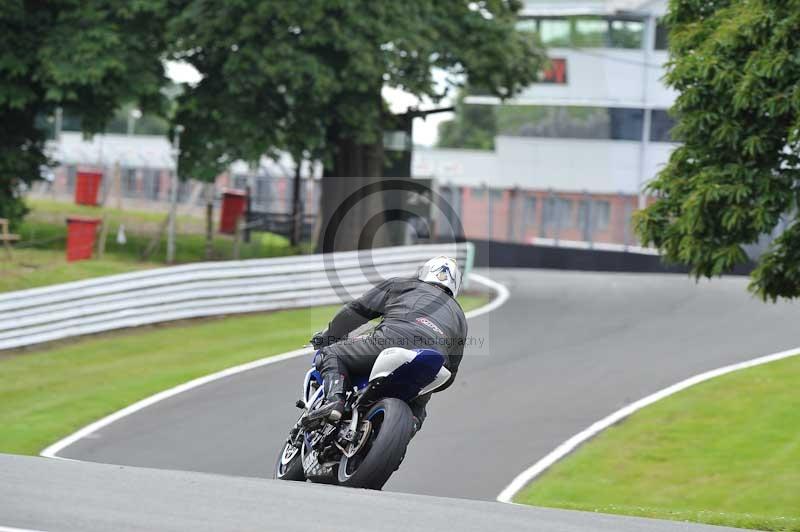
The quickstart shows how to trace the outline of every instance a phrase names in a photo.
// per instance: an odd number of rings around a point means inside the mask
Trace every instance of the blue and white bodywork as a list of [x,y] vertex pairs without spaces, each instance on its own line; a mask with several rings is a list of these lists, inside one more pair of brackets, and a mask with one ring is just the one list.
[[[424,348],[420,349],[407,349],[398,347],[384,349],[377,358],[368,378],[361,376],[353,376],[354,389],[362,390],[370,384],[380,383],[382,397],[393,397],[409,402],[417,397],[431,392],[442,386],[449,380],[451,373],[444,366],[444,356],[437,350]],[[314,409],[323,398],[323,379],[318,370],[311,368],[304,379],[303,396],[307,410]],[[313,359],[322,354],[318,351]]]

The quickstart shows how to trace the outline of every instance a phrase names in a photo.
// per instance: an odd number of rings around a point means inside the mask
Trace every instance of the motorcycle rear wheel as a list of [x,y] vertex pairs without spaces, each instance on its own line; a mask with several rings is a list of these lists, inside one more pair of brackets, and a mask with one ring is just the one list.
[[394,471],[398,469],[405,455],[407,446],[413,434],[413,416],[409,407],[405,402],[395,398],[387,398],[378,402],[370,409],[365,417],[373,425],[369,440],[359,452],[351,458],[342,456],[338,469],[338,482],[342,486],[380,490],[390,477]]

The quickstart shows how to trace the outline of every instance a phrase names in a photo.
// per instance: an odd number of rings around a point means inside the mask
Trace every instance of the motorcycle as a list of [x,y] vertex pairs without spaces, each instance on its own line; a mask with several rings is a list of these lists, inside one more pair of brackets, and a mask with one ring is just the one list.
[[408,404],[419,396],[429,393],[445,384],[450,379],[450,373],[444,366],[445,356],[433,349],[410,349],[391,347],[380,352],[368,378],[353,376],[353,389],[346,394],[345,415],[335,423],[325,419],[309,420],[309,414],[324,403],[322,375],[313,366],[304,377],[302,399],[295,404],[304,411],[291,430],[275,464],[274,479],[304,481],[380,490],[404,459],[407,447],[415,432],[413,415]]

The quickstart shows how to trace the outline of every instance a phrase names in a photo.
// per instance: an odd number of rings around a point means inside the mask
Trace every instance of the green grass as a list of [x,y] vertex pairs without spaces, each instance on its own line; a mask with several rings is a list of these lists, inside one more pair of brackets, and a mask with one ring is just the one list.
[[[206,374],[271,355],[299,348],[306,343],[313,332],[324,327],[339,306],[327,306],[262,314],[187,322],[169,326],[147,327],[57,344],[31,352],[15,352],[0,356],[0,453],[36,454],[49,444],[91,422],[152,394]],[[478,307],[488,301],[485,296],[466,295],[459,299],[465,310]]]
[[[90,217],[105,217],[114,222],[120,222],[130,226],[150,226],[154,228],[160,224],[166,216],[166,212],[158,211],[119,209],[109,206],[103,207],[80,205],[70,202],[59,201],[37,198],[27,198],[26,203],[31,212],[26,217],[30,219],[57,224],[63,223],[67,216],[76,215]],[[184,231],[202,234],[205,229],[205,220],[199,217],[179,214],[177,220],[178,224],[183,226]]]
[[[146,250],[151,242],[158,234],[157,228],[147,228],[143,230],[141,226],[125,226],[126,243],[122,244],[117,243],[117,232],[121,222],[109,218],[104,258],[113,258],[121,260],[142,261]],[[46,249],[63,251],[66,245],[67,227],[65,222],[57,223],[43,222],[31,217],[21,224],[18,231],[22,239],[15,249]],[[254,232],[250,243],[240,243],[239,259],[284,256],[298,252],[289,246],[288,240],[281,236]],[[186,233],[179,223],[177,229],[175,258],[177,263],[194,262],[205,260],[206,237],[202,234]],[[233,259],[234,255],[234,238],[215,233],[212,242],[211,260]],[[154,252],[146,259],[153,262],[166,263],[166,234],[159,240]]]
[[689,521],[756,529],[800,531],[800,363],[798,356],[730,374],[688,389],[648,407],[598,436],[547,472],[520,493],[515,500],[526,504]]
[[[162,238],[152,255],[144,259],[144,253],[153,238],[158,232],[165,215],[161,213],[84,206],[47,200],[28,200],[31,211],[17,230],[23,239],[14,248],[11,260],[0,249],[0,291],[10,291],[165,265],[166,255],[166,237]],[[67,263],[65,250],[67,231],[65,219],[71,215],[105,218],[108,224],[105,252],[102,259],[97,259],[97,248],[91,260]],[[203,261],[206,257],[206,246],[203,220],[187,216],[179,216],[177,222],[176,263]],[[303,251],[290,246],[287,238],[275,234],[254,232],[250,243],[241,243],[239,257],[243,259],[291,255]],[[231,259],[234,255],[234,238],[214,233],[211,258],[215,260]],[[125,244],[117,244],[117,231],[120,225],[124,225],[127,240]]]
[[68,263],[63,250],[20,249],[15,251],[11,261],[5,258],[0,249],[0,292],[25,289],[107,275],[122,273],[135,270],[162,266],[164,265],[150,262],[131,261],[114,256],[108,256],[102,260],[97,259]]

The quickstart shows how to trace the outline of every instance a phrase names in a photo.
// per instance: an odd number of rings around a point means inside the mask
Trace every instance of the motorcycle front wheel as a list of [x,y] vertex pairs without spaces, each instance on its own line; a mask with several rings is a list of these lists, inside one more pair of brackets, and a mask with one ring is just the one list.
[[303,468],[302,459],[302,454],[300,450],[287,441],[282,448],[277,460],[274,471],[274,479],[296,481],[304,481],[306,480]]
[[399,466],[404,458],[407,446],[413,434],[413,415],[408,405],[403,401],[393,398],[386,398],[375,404],[368,412],[365,418],[372,425],[368,441],[353,457],[342,456],[338,469],[338,483],[343,486],[380,490],[392,474]]

